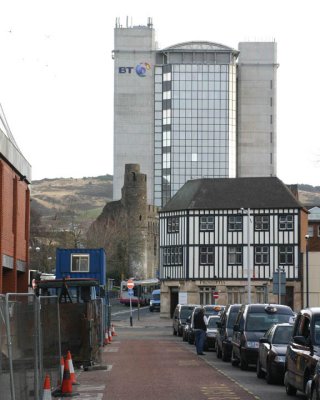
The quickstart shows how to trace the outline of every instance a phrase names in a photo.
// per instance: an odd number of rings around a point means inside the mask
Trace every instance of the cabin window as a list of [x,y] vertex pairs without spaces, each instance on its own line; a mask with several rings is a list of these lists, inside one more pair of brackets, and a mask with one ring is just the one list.
[[71,272],[89,272],[89,254],[72,254],[71,257]]

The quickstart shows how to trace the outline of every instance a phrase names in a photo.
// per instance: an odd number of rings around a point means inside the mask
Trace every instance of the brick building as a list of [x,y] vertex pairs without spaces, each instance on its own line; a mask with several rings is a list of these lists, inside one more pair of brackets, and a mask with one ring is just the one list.
[[2,114],[0,112],[0,262],[0,293],[15,292],[13,293],[27,292],[28,286],[28,249],[30,218],[30,195],[29,184],[31,180],[31,166],[26,160],[17,146]]

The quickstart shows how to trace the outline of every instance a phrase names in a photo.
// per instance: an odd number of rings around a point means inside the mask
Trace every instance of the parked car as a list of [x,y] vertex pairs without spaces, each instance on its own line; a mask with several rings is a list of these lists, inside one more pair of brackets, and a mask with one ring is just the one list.
[[308,399],[315,400],[319,400],[320,398],[320,360],[319,360],[316,365],[315,372],[312,378],[308,382],[306,388],[306,392]]
[[218,330],[217,324],[220,320],[220,316],[218,315],[212,315],[208,317],[206,336],[204,347],[206,350],[211,349],[209,348],[215,349],[216,338],[217,334],[217,328]]
[[186,323],[187,318],[192,314],[192,312],[197,305],[194,305],[190,304],[184,305],[178,304],[175,309],[174,311],[173,318],[173,334],[175,335],[182,336],[183,334],[183,328]]
[[318,395],[316,372],[316,367],[320,357],[320,307],[318,308],[310,308],[302,309],[298,314],[295,321],[292,337],[287,347],[285,366],[284,384],[288,395],[295,395],[298,390],[310,396],[313,395],[316,399]]
[[250,305],[241,305],[233,330],[231,363],[235,366],[240,364],[241,369],[246,370],[250,364],[256,365],[258,357],[259,340],[270,327],[275,324],[287,322],[293,319],[294,314],[291,308],[288,306],[276,304],[250,304]]
[[191,314],[186,320],[186,322],[184,326],[183,324],[182,333],[182,337],[183,341],[189,341],[189,336],[191,325]]
[[154,310],[160,311],[160,307],[161,303],[160,298],[160,289],[156,289],[152,291],[149,307],[150,312],[156,311]]
[[259,341],[258,357],[257,364],[257,377],[260,378],[266,377],[267,383],[283,382],[285,361],[287,346],[291,338],[293,330],[293,324],[285,323],[281,324],[277,324],[272,326]]
[[217,328],[216,345],[215,343],[216,354],[218,358],[222,358],[223,361],[230,361],[231,357],[232,349],[232,339],[233,327],[235,323],[238,312],[242,304],[229,304],[223,311],[220,316],[220,320],[217,324],[218,330]]
[[205,305],[203,306],[199,306],[195,307],[191,315],[190,324],[188,335],[188,343],[190,344],[194,344],[195,342],[194,327],[194,317],[197,312],[203,307],[205,312],[205,315],[207,318],[212,315],[220,315],[220,314],[225,308],[225,306],[221,305]]

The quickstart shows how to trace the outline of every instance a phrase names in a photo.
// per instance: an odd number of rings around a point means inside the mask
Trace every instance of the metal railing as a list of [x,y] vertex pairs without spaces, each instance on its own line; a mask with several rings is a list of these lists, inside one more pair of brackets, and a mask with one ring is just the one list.
[[37,296],[27,293],[19,294],[9,293],[0,297],[0,383],[1,399],[12,400],[38,400],[42,398],[45,375],[49,374],[52,389],[57,388],[61,383],[61,369],[60,364],[61,356],[70,351],[75,364],[87,367],[101,361],[101,348],[104,343],[105,330],[110,327],[110,307],[101,298],[82,303],[60,303],[57,296]]

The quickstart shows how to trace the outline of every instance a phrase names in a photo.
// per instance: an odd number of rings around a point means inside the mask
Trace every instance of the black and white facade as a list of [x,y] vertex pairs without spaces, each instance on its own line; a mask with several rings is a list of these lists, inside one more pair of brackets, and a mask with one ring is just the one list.
[[237,178],[203,179],[188,181],[167,204],[160,212],[160,277],[162,281],[162,290],[167,301],[167,311],[177,299],[179,292],[186,294],[189,303],[214,303],[212,292],[219,292],[219,302],[223,304],[247,301],[248,275],[248,267],[250,271],[250,283],[252,294],[252,302],[279,301],[272,293],[273,274],[280,269],[286,272],[287,286],[286,298],[281,299],[294,307],[299,307],[301,295],[300,275],[301,255],[300,232],[307,219],[307,212],[283,183],[277,177],[266,178]]

